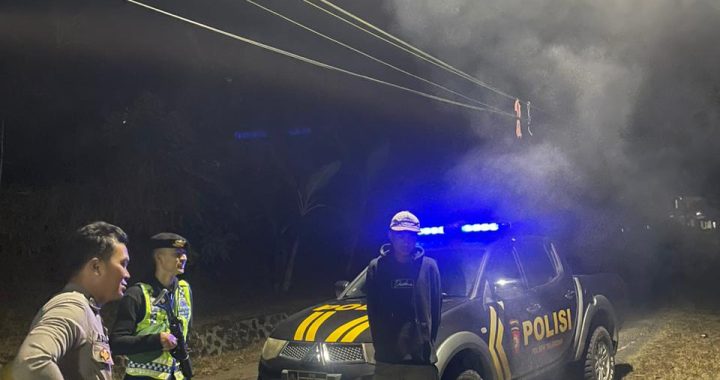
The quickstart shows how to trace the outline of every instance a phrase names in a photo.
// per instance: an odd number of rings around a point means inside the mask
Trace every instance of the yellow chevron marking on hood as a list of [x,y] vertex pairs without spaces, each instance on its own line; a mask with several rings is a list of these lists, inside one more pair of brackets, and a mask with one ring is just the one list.
[[326,304],[313,309],[313,311],[332,311],[330,310],[339,311],[367,311],[367,304]]
[[331,316],[337,312],[334,311],[326,312],[312,323],[308,329],[305,339],[307,341],[314,341],[317,332],[321,325]]
[[368,318],[367,315],[360,317],[350,321],[342,325],[335,330],[330,334],[326,340],[326,342],[337,342],[340,337],[352,328],[361,323],[367,321]]
[[366,321],[352,329],[341,341],[341,342],[345,343],[349,343],[354,341],[359,335],[367,329],[369,328],[369,323],[370,322]]
[[324,314],[323,312],[314,312],[307,317],[301,322],[296,331],[294,335],[294,340],[302,340],[306,330],[308,326],[312,322],[317,318]]

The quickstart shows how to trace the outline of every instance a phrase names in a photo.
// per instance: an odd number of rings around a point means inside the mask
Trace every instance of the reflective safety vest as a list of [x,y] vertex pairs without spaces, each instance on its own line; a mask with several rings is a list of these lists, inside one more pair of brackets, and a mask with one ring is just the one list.
[[[133,376],[146,376],[151,378],[164,380],[169,378],[173,372],[176,380],[184,379],[179,364],[168,351],[155,351],[147,353],[128,355],[129,362],[126,368],[126,374]],[[137,324],[135,334],[137,336],[157,334],[161,332],[170,332],[168,319],[166,310],[160,304],[152,305],[156,298],[152,296],[153,292],[152,286],[144,283],[139,283],[143,291],[146,311],[143,319]],[[177,318],[182,321],[183,334],[187,342],[189,320],[192,313],[190,287],[186,280],[179,280],[174,295],[174,312]]]

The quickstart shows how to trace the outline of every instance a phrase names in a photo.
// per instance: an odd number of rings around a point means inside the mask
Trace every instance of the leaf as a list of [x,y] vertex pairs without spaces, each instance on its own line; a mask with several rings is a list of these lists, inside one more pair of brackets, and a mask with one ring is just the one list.
[[305,199],[310,200],[315,193],[327,185],[332,177],[339,171],[341,164],[339,161],[335,161],[322,167],[317,171],[311,175],[306,185],[305,194]]

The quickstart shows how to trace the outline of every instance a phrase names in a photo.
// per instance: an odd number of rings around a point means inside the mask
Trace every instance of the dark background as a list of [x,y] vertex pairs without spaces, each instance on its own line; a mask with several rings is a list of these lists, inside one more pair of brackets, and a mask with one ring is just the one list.
[[[545,111],[533,110],[532,134],[516,140],[512,118],[463,109],[305,64],[186,24],[121,1],[3,2],[0,6],[0,119],[4,126],[2,177],[0,184],[0,295],[2,306],[21,303],[33,310],[63,284],[56,271],[63,261],[62,240],[71,230],[96,219],[119,225],[130,234],[131,274],[140,279],[148,263],[146,238],[165,229],[185,235],[194,246],[188,276],[207,311],[240,300],[287,292],[331,293],[334,280],[351,278],[378,251],[392,214],[405,208],[416,212],[425,226],[454,220],[522,222],[556,238],[581,270],[621,270],[637,295],[657,294],[675,278],[694,291],[698,285],[687,281],[710,273],[718,259],[717,233],[686,229],[668,219],[675,195],[703,196],[712,215],[719,188],[720,56],[720,11],[713,1],[659,1],[649,4],[499,1],[340,1],[336,3],[503,91],[531,102]],[[182,1],[147,2],[200,22],[350,70],[458,100],[290,25],[244,1]],[[412,72],[512,113],[513,101],[451,75],[333,19],[302,2],[264,1],[260,3]],[[293,251],[296,256],[290,281],[284,281]]]

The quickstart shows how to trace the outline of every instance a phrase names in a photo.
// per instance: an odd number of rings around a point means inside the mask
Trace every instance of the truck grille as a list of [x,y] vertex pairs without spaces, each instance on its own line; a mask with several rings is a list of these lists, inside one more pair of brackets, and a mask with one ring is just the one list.
[[326,345],[326,349],[328,354],[329,361],[334,362],[364,362],[365,360],[363,349],[361,344],[347,345],[342,344],[340,345]]
[[[327,362],[340,363],[349,363],[366,362],[365,353],[362,344],[322,344],[317,348],[321,349],[324,357]],[[281,351],[280,356],[286,358],[294,360],[304,360],[310,352],[315,350],[315,343],[309,342],[294,342],[290,341]]]
[[291,359],[302,360],[309,352],[312,346],[312,343],[307,343],[289,342],[283,349],[280,354],[280,356]]

